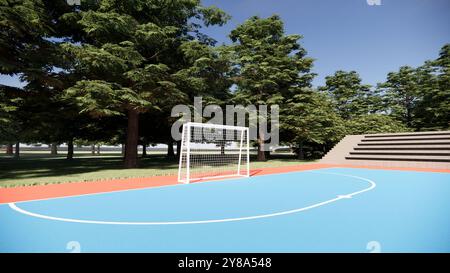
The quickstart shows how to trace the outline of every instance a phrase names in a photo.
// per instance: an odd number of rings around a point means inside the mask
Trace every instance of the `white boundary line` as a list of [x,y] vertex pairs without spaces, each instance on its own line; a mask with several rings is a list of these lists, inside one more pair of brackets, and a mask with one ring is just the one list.
[[64,218],[56,217],[30,212],[18,207],[15,203],[8,203],[9,207],[19,213],[33,217],[49,220],[67,222],[87,224],[117,225],[176,225],[199,224],[230,222],[259,219],[272,217],[296,213],[312,209],[318,207],[344,199],[351,198],[356,195],[372,190],[376,187],[376,183],[369,179],[357,176],[338,173],[317,171],[316,173],[330,174],[335,175],[350,177],[368,182],[370,183],[370,186],[362,190],[343,195],[339,195],[335,198],[328,200],[304,207],[290,210],[267,214],[235,218],[215,219],[207,220],[185,221],[148,222],[132,222],[110,221],[84,220],[80,219]]
[[[174,184],[163,185],[157,186],[151,186],[139,188],[121,189],[103,192],[98,192],[81,194],[55,197],[41,198],[30,200],[26,200],[14,202],[11,203],[25,203],[38,201],[42,201],[56,199],[71,198],[75,198],[83,196],[110,194],[131,191],[146,190],[159,188],[174,187],[183,187],[188,185],[181,183],[176,183]],[[310,170],[298,170],[290,172],[276,173],[272,173],[253,176],[245,177],[239,177],[237,176],[233,177],[229,177],[221,179],[215,181],[211,180],[200,181],[196,181],[196,183],[189,184],[189,187],[192,187],[194,185],[200,185],[204,183],[211,182],[219,183],[226,182],[230,180],[239,180],[249,178],[266,176],[287,174],[303,172],[315,172],[319,169],[314,169]],[[76,183],[103,183],[100,181],[91,181],[89,182],[73,182]],[[342,168],[336,167],[321,168],[324,169],[340,169]],[[5,205],[9,203],[0,203],[0,205]]]

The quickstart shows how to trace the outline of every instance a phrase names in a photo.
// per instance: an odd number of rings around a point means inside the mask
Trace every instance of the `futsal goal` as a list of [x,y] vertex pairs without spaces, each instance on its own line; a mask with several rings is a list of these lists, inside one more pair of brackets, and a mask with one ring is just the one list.
[[230,177],[249,177],[249,131],[247,127],[221,125],[204,123],[198,123],[188,122],[183,125],[179,163],[178,177],[178,181],[182,183],[188,183],[199,180]]

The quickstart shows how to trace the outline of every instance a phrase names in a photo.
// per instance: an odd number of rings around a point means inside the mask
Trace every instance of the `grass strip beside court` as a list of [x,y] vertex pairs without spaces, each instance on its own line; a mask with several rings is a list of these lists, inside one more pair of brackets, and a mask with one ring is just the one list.
[[[123,169],[123,164],[122,157],[116,153],[98,155],[82,154],[77,154],[73,160],[66,160],[64,155],[51,156],[47,154],[27,153],[23,153],[20,159],[14,159],[4,155],[0,156],[0,187],[10,187],[49,184],[73,182],[106,180],[123,178],[144,177],[171,175],[176,175],[178,168],[178,161],[175,159],[169,159],[164,155],[158,154],[149,156],[141,159],[139,168],[131,169]],[[263,162],[251,162],[251,169],[294,165],[314,161],[300,161],[295,159],[290,155],[274,155],[273,159]]]

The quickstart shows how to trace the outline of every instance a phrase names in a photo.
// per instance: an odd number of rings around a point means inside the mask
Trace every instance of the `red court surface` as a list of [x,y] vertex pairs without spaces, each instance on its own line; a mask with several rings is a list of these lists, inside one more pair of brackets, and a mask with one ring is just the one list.
[[[152,177],[136,178],[116,179],[86,182],[72,182],[68,183],[28,186],[5,188],[0,188],[0,204],[6,203],[54,198],[109,192],[145,188],[165,186],[178,184],[177,180],[177,176],[154,176]],[[312,163],[298,165],[279,167],[254,169],[250,171],[250,176],[256,176],[289,172],[336,167],[347,168],[361,168],[372,169],[395,170],[433,172],[443,172],[450,173],[450,170],[446,169],[407,168],[391,168],[367,166],[341,165],[334,165],[326,164]]]

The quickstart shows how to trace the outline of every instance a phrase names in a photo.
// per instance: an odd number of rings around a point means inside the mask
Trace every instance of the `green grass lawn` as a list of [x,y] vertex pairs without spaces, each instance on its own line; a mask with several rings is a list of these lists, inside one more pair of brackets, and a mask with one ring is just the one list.
[[[153,154],[141,159],[139,168],[133,169],[123,169],[122,157],[116,153],[97,155],[93,156],[89,154],[76,154],[72,161],[65,160],[65,155],[50,156],[49,154],[35,153],[23,153],[20,159],[14,159],[5,155],[0,155],[0,187],[8,187],[43,184],[88,181],[100,180],[116,178],[145,177],[177,174],[178,164],[178,160],[170,160],[161,154]],[[259,162],[251,161],[251,168],[273,167],[299,164],[313,161],[301,161],[297,160],[290,155],[274,155],[271,159],[265,162]]]

